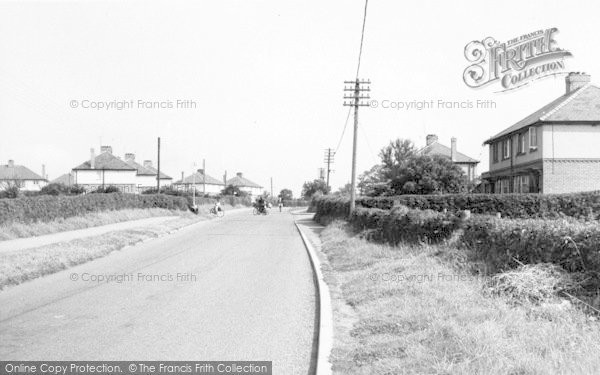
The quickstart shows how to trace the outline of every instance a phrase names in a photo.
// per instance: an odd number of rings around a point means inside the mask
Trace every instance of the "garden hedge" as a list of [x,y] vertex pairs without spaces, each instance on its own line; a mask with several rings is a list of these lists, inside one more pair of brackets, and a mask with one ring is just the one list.
[[45,222],[60,218],[72,217],[92,212],[138,208],[161,208],[175,210],[187,210],[189,204],[185,198],[161,194],[147,195],[141,195],[114,193],[107,194],[91,194],[75,196],[48,196],[23,197],[12,199],[0,199],[0,224],[15,222],[29,223],[38,221]]
[[415,209],[431,209],[437,211],[445,210],[455,212],[463,210],[469,210],[473,213],[494,215],[500,212],[503,217],[516,218],[555,218],[567,216],[582,219],[598,219],[600,215],[600,192],[588,192],[586,193],[560,194],[543,195],[539,194],[458,194],[436,195],[403,195],[388,197],[380,197],[374,198],[364,197],[357,199],[357,206],[369,208],[390,209],[395,206],[402,205]]

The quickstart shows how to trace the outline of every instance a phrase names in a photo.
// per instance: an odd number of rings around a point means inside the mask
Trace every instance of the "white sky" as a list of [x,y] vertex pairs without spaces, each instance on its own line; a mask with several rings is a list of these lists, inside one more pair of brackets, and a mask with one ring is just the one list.
[[[360,1],[154,1],[52,2],[0,1],[0,164],[11,158],[39,173],[43,163],[51,180],[88,159],[91,146],[99,152],[100,143],[112,146],[116,155],[134,151],[137,160],[156,159],[156,136],[162,137],[162,169],[176,179],[206,159],[207,173],[217,178],[239,172],[268,189],[270,176],[274,178],[274,192],[290,187],[297,196],[304,181],[316,178],[326,147],[336,148],[348,110],[343,105],[343,81],[353,79],[355,74],[364,2]],[[499,85],[473,91],[462,82],[462,74],[468,63],[462,54],[466,43],[492,36],[502,42],[539,29],[558,27],[557,44],[573,53],[566,70],[590,72],[593,82],[600,83],[600,34],[597,30],[600,2],[596,1],[394,1],[370,0],[360,77],[370,78],[373,100],[495,100],[496,110],[426,110],[360,109],[358,172],[378,162],[377,151],[395,137],[409,138],[422,147],[427,133],[435,133],[448,146],[453,135],[458,138],[458,150],[481,160],[479,172],[487,171],[487,152],[481,142],[564,93],[564,77],[548,78],[514,92],[498,94]],[[197,109],[163,109],[95,110],[69,107],[71,99],[99,101],[126,100],[152,101],[186,99],[197,101]],[[335,189],[350,180],[352,132],[350,123],[336,158],[331,182]]]

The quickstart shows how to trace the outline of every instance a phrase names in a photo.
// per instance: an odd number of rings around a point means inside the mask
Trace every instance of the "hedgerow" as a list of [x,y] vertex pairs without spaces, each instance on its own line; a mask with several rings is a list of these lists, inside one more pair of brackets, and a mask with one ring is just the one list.
[[411,209],[404,206],[398,206],[388,209],[358,207],[349,215],[349,205],[347,200],[337,197],[320,197],[315,203],[317,210],[315,219],[322,222],[337,218],[346,219],[357,231],[366,231],[366,236],[372,239],[391,243],[423,241],[438,242],[451,238],[461,248],[472,249],[470,253],[490,266],[497,271],[516,267],[520,264],[554,263],[571,272],[591,273],[596,283],[600,280],[600,227],[597,222],[584,222],[572,218],[562,219],[502,219],[487,215],[472,215],[466,218],[461,218],[459,213],[450,211],[444,212]]
[[395,206],[402,205],[415,209],[441,211],[445,210],[455,212],[467,209],[476,214],[487,214],[492,215],[500,212],[503,217],[516,218],[555,218],[567,216],[582,219],[598,219],[600,215],[600,192],[587,192],[585,193],[561,194],[542,195],[538,194],[458,194],[436,195],[403,195],[388,197],[379,197],[373,198],[365,197],[357,199],[357,205],[368,208],[390,209]]
[[115,193],[108,194],[91,194],[75,196],[46,196],[24,197],[12,199],[0,199],[0,224],[15,222],[29,223],[38,221],[45,222],[60,218],[71,217],[93,212],[137,208],[161,208],[175,210],[185,210],[189,207],[185,198],[161,194],[149,195],[139,195]]

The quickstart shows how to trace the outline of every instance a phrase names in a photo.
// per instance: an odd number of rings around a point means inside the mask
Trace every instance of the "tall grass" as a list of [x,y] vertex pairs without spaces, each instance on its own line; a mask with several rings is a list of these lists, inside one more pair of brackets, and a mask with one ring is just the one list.
[[[463,252],[441,246],[401,245],[396,247],[368,242],[353,235],[340,223],[333,223],[322,232],[323,250],[331,264],[330,280],[337,280],[342,295],[333,302],[336,315],[345,306],[351,306],[354,316],[352,325],[336,323],[336,340],[332,358],[335,373],[340,374],[594,374],[600,369],[600,326],[569,303],[549,295],[541,301],[522,299],[515,305],[513,295],[502,293],[503,289],[515,291],[498,280],[494,283],[489,279],[469,273],[470,265],[464,263]],[[491,294],[489,289],[495,285],[497,289]]]

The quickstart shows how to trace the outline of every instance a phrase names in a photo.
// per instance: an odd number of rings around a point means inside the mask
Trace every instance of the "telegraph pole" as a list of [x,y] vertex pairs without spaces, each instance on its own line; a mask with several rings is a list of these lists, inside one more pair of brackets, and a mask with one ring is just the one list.
[[371,85],[370,80],[362,80],[358,79],[351,81],[344,81],[345,85],[349,84],[354,86],[344,86],[344,91],[348,92],[352,92],[352,94],[345,94],[343,99],[352,99],[348,102],[344,101],[344,106],[350,106],[354,107],[354,123],[353,142],[352,161],[351,184],[350,212],[354,211],[355,207],[356,191],[356,167],[357,145],[358,117],[358,109],[362,106],[369,106],[369,104],[363,100],[370,99],[368,92],[370,92],[370,87],[365,85]]
[[272,198],[273,196],[273,179],[271,176],[270,181],[270,194]]
[[157,150],[157,194],[161,193],[160,192],[160,154],[161,142],[160,137],[158,137]]
[[325,150],[325,159],[324,159],[327,166],[326,185],[329,190],[330,182],[329,184],[330,179],[331,165],[332,164],[334,163],[334,159],[335,153],[331,148],[329,148]]

